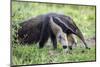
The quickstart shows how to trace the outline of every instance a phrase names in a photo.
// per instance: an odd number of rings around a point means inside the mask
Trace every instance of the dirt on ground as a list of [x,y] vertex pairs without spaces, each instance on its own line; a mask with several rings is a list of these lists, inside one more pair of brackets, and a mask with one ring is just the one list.
[[87,39],[86,40],[87,43],[90,47],[95,46],[96,46],[96,37],[94,35],[94,37]]

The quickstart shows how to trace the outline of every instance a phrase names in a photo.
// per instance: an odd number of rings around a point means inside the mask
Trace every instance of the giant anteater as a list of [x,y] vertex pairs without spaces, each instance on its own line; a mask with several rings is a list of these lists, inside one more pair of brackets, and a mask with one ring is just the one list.
[[[73,39],[71,39],[72,41],[70,42],[74,41],[74,39],[72,35],[74,34],[80,38],[83,42],[84,43],[86,48],[89,48],[87,45],[81,32],[72,19],[68,16],[63,15],[61,14],[53,13],[49,13],[47,14],[39,15],[39,16],[29,19],[25,21],[20,24],[21,27],[18,31],[18,38],[21,43],[34,43],[32,42],[36,43],[39,42],[39,47],[42,48],[43,48],[44,45],[47,41],[50,36],[51,40],[53,43],[54,48],[57,48],[57,37],[56,39],[57,33],[56,35],[54,30],[57,29],[55,28],[56,26],[54,25],[57,25],[57,28],[60,30],[58,31],[62,31],[59,33],[64,33],[60,35],[63,36],[64,36],[66,32],[66,37],[68,36]],[[64,42],[66,46],[63,46],[63,48],[67,48],[68,45],[67,40],[65,37],[62,37],[66,39]],[[52,25],[53,25],[55,26],[53,30],[52,27],[53,29]],[[52,24],[52,20],[53,22],[55,24]],[[68,39],[69,41],[69,38]]]

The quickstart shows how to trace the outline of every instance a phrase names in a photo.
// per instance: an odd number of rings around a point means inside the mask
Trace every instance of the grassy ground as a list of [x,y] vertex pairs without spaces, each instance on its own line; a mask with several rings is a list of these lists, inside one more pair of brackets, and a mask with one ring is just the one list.
[[57,50],[53,50],[53,48],[51,47],[47,47],[49,48],[45,47],[42,49],[37,48],[37,46],[33,45],[29,46],[25,45],[27,46],[23,46],[19,45],[20,46],[13,47],[13,53],[12,60],[13,64],[19,65],[34,64],[40,64],[51,63],[55,63],[68,62],[72,62],[87,61],[95,61],[95,48],[92,47],[91,50],[86,50],[84,51],[86,52],[82,53],[82,50],[85,50],[83,48],[74,48],[72,52],[72,54],[66,53],[64,53],[62,48],[60,47],[57,48]]
[[[37,64],[54,63],[67,62],[71,62],[88,61],[92,61],[96,60],[95,54],[95,40],[93,39],[91,39],[91,38],[95,37],[95,7],[93,6],[88,6],[66,5],[49,4],[41,3],[19,2],[14,2],[13,0],[12,5],[12,30],[11,28],[12,36],[12,64],[15,65],[20,65],[33,64]],[[16,37],[15,32],[18,31],[14,28],[17,26],[18,28],[17,24],[22,22],[22,21],[27,19],[33,16],[36,16],[42,14],[49,13],[47,12],[51,12],[62,13],[66,15],[68,15],[72,17],[76,24],[80,29],[85,37],[85,40],[86,38],[88,44],[91,48],[91,50],[86,50],[83,48],[82,48],[79,46],[78,47],[73,49],[72,54],[68,54],[66,52],[66,54],[64,53],[62,48],[60,44],[59,44],[57,49],[55,50],[54,51],[51,43],[47,43],[51,45],[46,45],[43,49],[39,49],[37,45],[35,44],[31,44],[30,46],[28,45],[23,45],[14,43],[14,37]],[[78,45],[83,45],[82,44],[82,42],[81,44],[79,40]],[[83,53],[82,54],[82,50],[85,50],[85,52]],[[88,40],[90,39],[90,41]],[[93,40],[94,40],[93,42],[92,40]]]

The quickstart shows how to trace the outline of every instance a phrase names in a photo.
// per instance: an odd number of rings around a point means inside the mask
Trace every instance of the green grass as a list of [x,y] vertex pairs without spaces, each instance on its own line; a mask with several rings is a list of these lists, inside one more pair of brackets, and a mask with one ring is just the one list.
[[[95,57],[96,59],[95,52],[95,46],[91,46],[91,50],[86,50],[82,48],[78,47],[74,49],[73,48],[72,54],[64,53],[62,48],[61,45],[58,45],[58,48],[55,50],[53,50],[52,44],[50,43],[48,44],[51,44],[51,46],[46,46],[42,49],[39,49],[37,45],[36,47],[36,44],[33,44],[29,46],[27,45],[16,44],[14,38],[18,37],[15,34],[15,32],[18,30],[15,28],[19,28],[19,25],[17,25],[23,21],[23,20],[27,20],[28,18],[42,14],[48,13],[51,12],[62,13],[71,17],[72,17],[76,24],[82,32],[85,38],[85,39],[89,39],[95,36],[95,22],[96,24],[95,20],[96,16],[95,18],[95,6],[87,6],[73,5],[53,4],[38,3],[24,2],[17,2],[13,1],[12,4],[12,17],[11,15],[12,21],[12,30],[11,28],[12,36],[12,64],[15,65],[19,65],[34,64],[38,64],[53,63],[68,62],[72,62],[87,61],[96,60]],[[80,51],[85,50],[85,52],[83,53]],[[79,43],[78,44],[79,46]]]
[[73,49],[72,54],[68,53],[64,53],[62,48],[60,47],[57,48],[59,49],[53,50],[53,49],[50,45],[49,48],[45,47],[42,49],[40,49],[34,44],[30,46],[24,45],[26,46],[19,45],[13,48],[12,50],[13,52],[12,51],[13,55],[12,57],[13,61],[14,66],[15,65],[19,65],[34,64],[40,64],[51,63],[55,63],[68,62],[72,62],[87,61],[95,61],[95,48],[93,47],[92,46],[91,50],[85,50],[84,54],[83,52],[82,54],[82,50],[84,50],[84,48],[79,48],[81,47],[75,48]]

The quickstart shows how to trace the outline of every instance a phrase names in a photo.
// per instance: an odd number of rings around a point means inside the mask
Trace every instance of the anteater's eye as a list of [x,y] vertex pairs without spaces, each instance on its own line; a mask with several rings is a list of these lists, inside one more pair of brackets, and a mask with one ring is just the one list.
[[59,36],[59,39],[62,39],[62,36]]
[[64,40],[65,40],[65,37],[63,36],[59,36],[59,39]]

